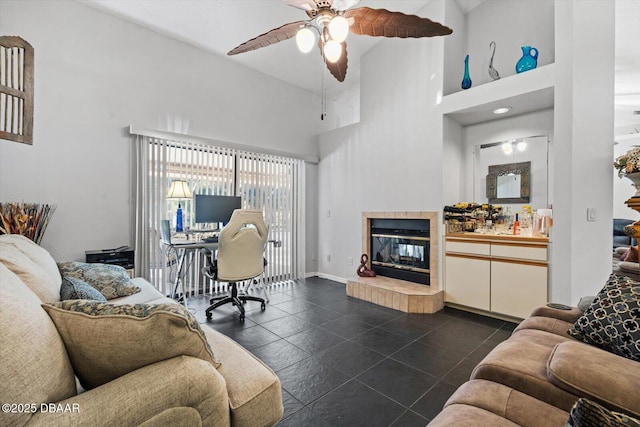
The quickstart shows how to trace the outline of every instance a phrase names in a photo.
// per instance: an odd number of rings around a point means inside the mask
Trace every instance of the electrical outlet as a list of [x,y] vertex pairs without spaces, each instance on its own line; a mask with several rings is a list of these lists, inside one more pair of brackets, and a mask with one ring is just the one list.
[[587,221],[592,221],[590,222],[596,221],[597,217],[596,210],[595,208],[587,208]]

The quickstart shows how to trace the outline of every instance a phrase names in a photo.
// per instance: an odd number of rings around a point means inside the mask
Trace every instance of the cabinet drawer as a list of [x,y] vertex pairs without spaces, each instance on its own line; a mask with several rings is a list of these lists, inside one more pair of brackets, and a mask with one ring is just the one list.
[[490,307],[490,261],[486,260],[452,256],[445,256],[445,300],[449,302],[476,308],[488,311]]
[[446,243],[446,251],[449,252],[461,253],[477,255],[484,255],[488,256],[491,254],[490,243],[476,243],[457,241],[451,241],[447,240]]
[[547,261],[547,248],[538,246],[527,246],[507,245],[503,245],[495,243],[492,243],[491,248],[491,256],[494,257],[521,259],[539,261]]

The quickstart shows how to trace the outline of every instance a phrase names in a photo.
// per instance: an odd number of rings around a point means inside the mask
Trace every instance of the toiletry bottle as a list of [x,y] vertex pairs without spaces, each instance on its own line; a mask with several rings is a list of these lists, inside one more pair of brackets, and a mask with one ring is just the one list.
[[515,220],[513,224],[513,234],[515,235],[519,235],[520,233],[520,225],[518,213],[516,213],[515,216]]

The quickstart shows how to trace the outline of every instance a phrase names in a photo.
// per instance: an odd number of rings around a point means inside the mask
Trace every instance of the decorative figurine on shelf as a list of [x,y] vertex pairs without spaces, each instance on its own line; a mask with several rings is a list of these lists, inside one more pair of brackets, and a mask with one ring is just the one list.
[[500,77],[499,73],[493,66],[494,55],[495,55],[496,44],[493,40],[490,44],[490,49],[492,49],[492,52],[489,66],[488,71],[490,78],[495,81],[496,80],[500,79]]
[[363,277],[376,277],[376,273],[372,270],[367,267],[368,257],[366,254],[362,254],[361,257],[361,263],[357,270],[357,272],[358,276]]
[[468,53],[465,57],[464,63],[465,65],[464,70],[464,74],[461,86],[465,90],[470,88],[472,84],[472,82],[469,73],[469,69],[468,64],[469,60],[469,56]]
[[520,73],[534,69],[537,67],[538,50],[534,47],[528,46],[523,46],[521,47],[523,55],[517,63],[515,67],[516,72]]

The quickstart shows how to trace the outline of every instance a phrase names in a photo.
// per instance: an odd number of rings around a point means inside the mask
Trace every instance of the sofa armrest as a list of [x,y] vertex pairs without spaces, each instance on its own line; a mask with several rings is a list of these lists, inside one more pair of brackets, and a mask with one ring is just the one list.
[[571,323],[575,322],[582,316],[583,312],[576,307],[572,307],[571,310],[564,310],[556,309],[545,306],[541,306],[533,310],[530,317],[536,316],[547,317],[556,319]]
[[607,407],[636,417],[640,416],[640,399],[638,399],[638,384],[640,384],[640,363],[605,351],[584,343],[572,341],[568,341],[559,344],[555,347],[549,357],[547,364],[547,376],[551,383],[578,396],[591,399]]
[[230,413],[225,380],[209,362],[187,356],[180,356],[144,367],[94,389],[90,390],[57,403],[49,410],[36,412],[30,419],[28,426],[79,426],[94,425],[109,426],[138,425],[146,423],[150,425],[176,425],[180,424],[210,426],[230,426]]

